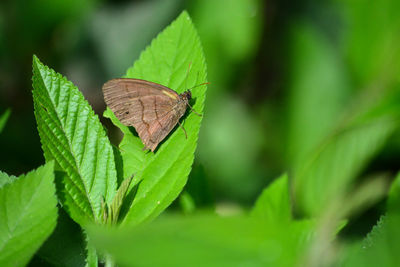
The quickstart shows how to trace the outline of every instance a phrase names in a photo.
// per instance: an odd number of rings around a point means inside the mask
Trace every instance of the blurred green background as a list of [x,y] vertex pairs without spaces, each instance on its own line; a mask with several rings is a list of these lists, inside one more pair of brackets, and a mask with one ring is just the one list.
[[[118,143],[121,136],[108,120],[101,116],[105,108],[101,88],[107,80],[123,76],[146,45],[184,9],[188,10],[199,33],[207,60],[209,84],[204,117],[194,166],[186,189],[197,207],[241,210],[251,206],[263,189],[275,178],[285,172],[292,174],[301,168],[305,158],[347,121],[361,113],[361,107],[383,102],[374,109],[366,108],[367,112],[384,113],[396,110],[399,102],[398,94],[400,78],[400,0],[334,0],[328,1],[306,0],[293,1],[285,0],[190,0],[115,1],[95,0],[42,0],[38,1],[8,0],[0,2],[0,114],[10,107],[12,114],[0,137],[0,170],[17,176],[44,163],[33,112],[31,77],[32,54],[36,54],[43,62],[75,83],[95,110],[108,130],[113,143]],[[383,174],[393,177],[399,169],[400,143],[399,133],[395,126],[389,126],[376,152],[370,154],[362,164],[354,163],[356,180]],[[382,212],[378,204],[356,217],[345,232],[348,236],[367,233]],[[333,173],[325,179],[336,179]]]

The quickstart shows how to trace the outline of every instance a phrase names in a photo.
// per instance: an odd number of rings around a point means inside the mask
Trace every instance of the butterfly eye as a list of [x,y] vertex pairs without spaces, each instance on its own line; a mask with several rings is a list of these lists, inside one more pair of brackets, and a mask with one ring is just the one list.
[[181,95],[182,98],[186,98],[187,100],[191,100],[192,96],[190,90],[188,90],[183,93]]

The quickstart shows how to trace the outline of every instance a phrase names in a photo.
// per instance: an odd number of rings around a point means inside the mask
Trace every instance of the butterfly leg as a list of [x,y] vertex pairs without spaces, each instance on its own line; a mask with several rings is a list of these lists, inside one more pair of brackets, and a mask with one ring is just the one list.
[[200,117],[202,117],[202,114],[199,113],[195,111],[189,103],[187,105],[189,106],[192,112]]
[[200,117],[202,117],[202,114],[198,113],[193,109],[190,110],[195,114]]
[[187,135],[187,133],[185,129],[178,120],[179,128],[180,126],[183,130],[185,134],[186,140],[188,138]]

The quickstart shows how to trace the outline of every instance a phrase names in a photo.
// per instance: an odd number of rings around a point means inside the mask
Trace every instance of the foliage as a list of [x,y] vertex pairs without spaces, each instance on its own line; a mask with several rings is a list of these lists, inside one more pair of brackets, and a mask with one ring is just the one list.
[[399,256],[397,252],[399,248],[399,244],[398,241],[400,237],[400,231],[398,230],[399,218],[399,213],[389,213],[388,215],[380,219],[369,235],[366,241],[350,245],[345,252],[340,266],[375,266],[379,265],[384,266],[396,266],[399,260]]
[[[111,118],[115,124],[125,134],[120,146],[124,169],[124,178],[134,174],[134,179],[131,188],[140,182],[134,201],[122,224],[136,224],[155,217],[175,199],[185,184],[193,162],[199,130],[202,118],[192,112],[184,118],[182,125],[188,133],[187,140],[182,129],[175,129],[171,135],[161,145],[154,154],[143,151],[143,145],[138,137],[132,134],[126,126],[121,125],[108,109],[104,115]],[[206,68],[201,45],[196,32],[187,13],[183,12],[175,21],[154,39],[149,47],[142,53],[140,57],[128,71],[126,77],[144,79],[164,85],[180,93],[196,85],[206,82]],[[192,106],[195,111],[199,113],[203,112],[206,89],[205,85],[192,89],[192,97],[195,102]]]
[[56,224],[57,214],[53,167],[55,163],[51,162],[25,175],[22,175],[16,178],[9,177],[5,174],[1,173],[1,180],[8,179],[8,183],[3,185],[0,189],[0,266],[25,266],[36,251],[52,232]]
[[[97,0],[46,2],[23,4],[20,0],[0,5],[5,11],[0,20],[0,60],[5,68],[0,68],[1,86],[0,105],[5,104],[0,115],[0,266],[11,266],[174,266],[395,266],[399,262],[400,180],[398,161],[400,150],[400,93],[399,0],[365,0],[299,1],[292,5],[275,0],[266,4],[260,0],[133,1],[99,6]],[[198,116],[189,109],[180,121],[187,133],[176,126],[154,152],[145,151],[133,127],[122,125],[110,110],[103,111],[100,87],[108,79],[119,77],[144,79],[162,84],[180,93],[191,89],[193,110],[205,116]],[[33,91],[30,95],[26,60],[34,53],[68,79],[33,57]],[[43,156],[47,164],[25,175],[17,175],[43,163]],[[192,16],[179,10],[185,4]],[[202,84],[210,79],[212,91]],[[31,131],[35,117],[38,131]],[[163,30],[167,22],[177,18]],[[33,93],[34,114],[31,106]]]
[[[318,214],[328,205],[342,194],[349,191],[345,189],[351,187],[356,176],[372,157],[381,149],[385,142],[397,128],[400,115],[400,110],[393,106],[395,112],[379,112],[371,116],[362,114],[358,114],[343,126],[338,127],[336,131],[323,142],[316,147],[315,151],[303,160],[296,173],[295,189],[297,194],[299,208],[304,210],[307,214]],[[385,101],[377,103],[384,105],[385,109],[392,110],[391,103],[386,103],[399,96],[389,95]],[[374,105],[366,110],[371,113],[376,109],[381,108]]]
[[399,172],[396,177],[393,181],[389,192],[387,202],[387,206],[388,210],[392,210],[398,212],[400,212],[400,172]]
[[[230,266],[243,263],[258,266],[270,265],[277,266],[293,266],[308,248],[313,239],[315,224],[310,220],[294,220],[291,215],[288,181],[287,175],[283,175],[267,188],[264,191],[257,201],[250,216],[245,215],[241,216],[222,217],[207,213],[196,213],[189,216],[165,215],[152,223],[133,228],[103,229],[96,227],[89,228],[89,233],[98,247],[114,255],[117,263],[123,266],[149,265],[180,266],[194,265],[199,266]],[[155,253],[158,257],[152,257]]]
[[213,214],[198,214],[190,216],[165,216],[147,225],[140,226],[134,229],[121,229],[110,231],[106,231],[99,229],[92,229],[92,235],[95,242],[100,248],[105,249],[115,256],[117,263],[121,266],[148,266],[152,265],[173,266],[230,266],[240,264],[255,266],[271,265],[276,266],[293,266],[302,253],[306,249],[312,238],[313,224],[308,221],[294,222],[290,224],[276,224],[271,222],[254,219],[247,216],[219,217]]
[[62,188],[60,194],[63,204],[73,219],[82,224],[89,220],[100,221],[101,211],[101,202],[104,197],[105,203],[111,203],[116,190],[116,174],[113,150],[98,119],[83,96],[75,86],[65,78],[45,66],[34,55],[33,62],[33,95],[36,119],[46,161],[56,160],[56,170],[63,171],[58,174],[62,177],[61,184]]
[[0,117],[0,133],[1,133],[11,113],[11,112],[8,108]]
[[349,82],[343,71],[342,62],[338,61],[337,53],[329,43],[323,38],[319,32],[307,24],[296,25],[293,40],[293,74],[290,101],[288,148],[294,171],[294,191],[296,199],[296,209],[308,215],[318,215],[333,201],[350,191],[355,179],[372,158],[380,151],[390,137],[398,128],[400,117],[400,111],[399,106],[400,94],[397,88],[392,88],[389,82],[379,79],[373,87],[366,89],[354,97],[351,101],[347,100]]
[[268,222],[285,223],[291,221],[292,219],[291,201],[289,195],[288,176],[285,174],[278,178],[263,191],[259,197],[252,210],[251,215],[263,219]]
[[[122,163],[119,158],[113,155],[119,151],[113,149],[99,120],[79,90],[67,79],[44,65],[34,55],[33,62],[33,97],[38,128],[46,161],[55,160],[58,194],[64,208],[73,219],[82,226],[90,223],[113,224],[118,222],[121,208],[125,205],[127,209],[120,220],[125,224],[132,225],[155,217],[177,197],[185,184],[193,162],[199,129],[202,117],[191,112],[182,123],[188,134],[187,140],[183,131],[176,130],[160,146],[154,154],[143,150],[143,145],[138,137],[132,134],[126,126],[121,125],[109,110],[105,113],[126,134],[120,146]],[[200,43],[195,30],[187,13],[183,12],[168,28],[162,32],[142,54],[140,58],[127,73],[127,77],[150,80],[173,88],[179,93],[206,81],[206,69]],[[193,109],[201,113],[203,109],[205,96],[205,86],[193,88],[192,96],[194,100]],[[124,179],[117,191],[117,178],[116,161],[124,166]],[[95,259],[88,239],[88,263]],[[133,202],[126,196],[134,194]],[[187,41],[180,41],[183,35]]]

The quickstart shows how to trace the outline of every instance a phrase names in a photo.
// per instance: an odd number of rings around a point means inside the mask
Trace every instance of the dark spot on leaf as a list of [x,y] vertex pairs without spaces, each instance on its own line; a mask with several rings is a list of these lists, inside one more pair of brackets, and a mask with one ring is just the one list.
[[42,104],[39,102],[39,103],[41,106],[45,111],[46,112],[48,112],[47,108]]

